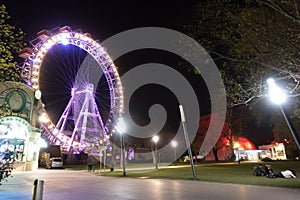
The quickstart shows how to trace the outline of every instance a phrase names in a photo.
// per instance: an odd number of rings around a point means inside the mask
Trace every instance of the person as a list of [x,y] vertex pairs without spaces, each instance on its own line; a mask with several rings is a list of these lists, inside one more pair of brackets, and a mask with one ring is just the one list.
[[87,162],[88,168],[88,172],[91,172],[93,169],[93,160],[91,156],[88,156]]
[[114,170],[114,163],[112,161],[110,164],[110,171],[113,172]]
[[274,172],[270,164],[265,164],[265,172],[267,176],[274,174]]
[[283,170],[285,171],[281,171],[280,174],[279,172],[277,177],[284,178],[296,178],[296,172],[293,170]]
[[255,166],[254,169],[254,176],[265,176],[266,174],[263,170],[262,164],[259,164]]
[[275,173],[270,164],[266,164],[265,167],[265,171],[267,179],[268,178],[275,178],[280,176],[280,173],[276,172]]
[[296,172],[293,170],[286,170],[278,172],[274,172],[270,164],[266,164],[265,167],[266,177],[269,178],[296,178]]

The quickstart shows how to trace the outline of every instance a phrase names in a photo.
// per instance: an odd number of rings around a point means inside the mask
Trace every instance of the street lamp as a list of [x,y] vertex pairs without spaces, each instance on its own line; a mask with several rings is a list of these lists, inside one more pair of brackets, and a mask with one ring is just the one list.
[[156,167],[154,168],[158,169],[158,156],[157,147],[157,143],[159,139],[160,138],[156,135],[154,136],[153,136],[152,140],[154,141],[155,145],[155,155]]
[[121,135],[121,160],[123,172],[123,176],[126,176],[125,163],[125,156],[124,135],[126,128],[123,118],[119,118],[115,128],[116,128],[116,129]]
[[45,124],[46,124],[50,121],[46,113],[42,113],[39,117],[40,126],[40,130],[44,125]]
[[194,165],[193,158],[192,154],[191,147],[188,135],[186,124],[186,120],[184,112],[183,107],[182,105],[179,105],[180,112],[182,125],[183,127],[183,131],[185,139],[186,145],[188,149],[189,159],[190,157],[190,163],[192,168],[192,172],[193,174],[194,180],[197,180],[197,177]]
[[[42,113],[39,117],[40,126],[40,130],[42,130],[42,127],[50,121],[46,113]],[[40,137],[38,143],[39,143],[39,147],[46,148],[47,148],[48,145],[45,140]]]
[[39,121],[42,123],[48,123],[49,121],[49,119],[46,113],[42,113],[39,117]]
[[177,141],[173,140],[172,142],[171,140],[171,144],[174,149],[174,162],[176,166],[176,162],[177,158],[176,153]]
[[297,145],[299,150],[300,150],[299,136],[298,138],[298,136],[295,128],[291,122],[291,121],[289,117],[286,113],[284,109],[281,105],[281,104],[285,102],[286,98],[286,96],[284,92],[277,86],[274,80],[275,79],[269,78],[267,81],[267,82],[269,86],[269,96],[272,102],[279,105],[281,111],[284,117],[291,132]]

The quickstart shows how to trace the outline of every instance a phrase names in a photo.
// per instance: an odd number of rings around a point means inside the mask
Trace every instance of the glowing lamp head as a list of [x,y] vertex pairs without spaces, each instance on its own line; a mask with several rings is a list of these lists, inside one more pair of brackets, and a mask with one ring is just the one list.
[[174,149],[177,145],[177,141],[173,140],[171,143],[172,147],[174,147]]
[[159,139],[159,138],[156,134],[154,137],[153,135],[152,141],[153,139],[154,143],[157,143]]
[[48,123],[49,121],[49,119],[46,113],[42,113],[39,118],[39,121],[42,123]]
[[115,128],[116,128],[117,131],[121,134],[123,134],[126,130],[126,126],[122,117],[121,116],[118,120],[118,121]]
[[269,78],[267,81],[269,88],[269,96],[271,101],[276,104],[281,104],[285,102],[286,100],[286,96],[284,92],[277,86],[274,80],[275,79]]
[[268,80],[267,78],[267,82],[269,86],[273,86],[276,85],[274,79],[273,78],[269,78]]

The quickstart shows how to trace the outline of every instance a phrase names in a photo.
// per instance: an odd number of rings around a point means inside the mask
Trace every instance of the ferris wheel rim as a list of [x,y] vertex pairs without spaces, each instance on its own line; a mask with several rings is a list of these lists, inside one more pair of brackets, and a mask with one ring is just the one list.
[[[53,46],[57,44],[63,44],[67,43],[81,48],[82,49],[95,59],[98,65],[104,73],[108,86],[110,90],[110,107],[108,119],[105,124],[105,128],[110,129],[113,124],[112,122],[115,117],[120,117],[124,110],[123,105],[123,90],[119,75],[117,69],[112,60],[104,48],[97,41],[93,40],[89,34],[84,34],[80,32],[71,30],[71,28],[66,28],[64,27],[59,29],[60,31],[53,33],[52,34],[50,30],[50,34],[45,36],[40,42],[33,46],[33,53],[31,57],[31,73],[30,80],[33,90],[40,91],[39,79],[40,77],[40,70],[42,67],[42,63],[44,58],[47,54],[49,49]],[[48,117],[52,128],[55,127],[50,118]],[[44,112],[47,113],[47,112],[44,108]]]

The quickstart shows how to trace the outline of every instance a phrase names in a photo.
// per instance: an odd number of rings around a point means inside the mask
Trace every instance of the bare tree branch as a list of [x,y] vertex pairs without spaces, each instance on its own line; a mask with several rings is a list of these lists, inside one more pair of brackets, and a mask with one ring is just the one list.
[[294,5],[297,17],[300,18],[300,7],[298,6],[298,2],[295,0],[294,1]]
[[[262,0],[256,0],[256,1],[265,5],[271,8],[288,18],[294,20],[298,23],[300,24],[299,9],[298,7],[295,8],[296,14],[298,11],[298,14],[296,16],[286,10],[278,4],[277,5],[274,1]],[[295,0],[294,1],[295,3]]]

